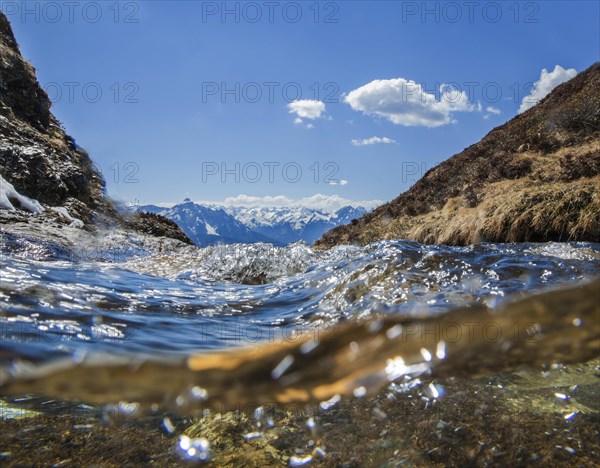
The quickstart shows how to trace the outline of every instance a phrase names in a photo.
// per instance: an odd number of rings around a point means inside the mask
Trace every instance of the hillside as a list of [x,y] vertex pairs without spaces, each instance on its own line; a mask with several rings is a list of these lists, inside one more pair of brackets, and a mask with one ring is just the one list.
[[76,146],[74,140],[65,133],[57,119],[50,112],[51,102],[37,81],[34,68],[22,56],[6,16],[0,13],[0,173],[20,193],[49,206],[65,206],[74,217],[90,223],[94,214],[114,216],[115,212],[111,204],[103,195],[104,182],[86,152]]
[[595,64],[555,89],[537,105],[503,125],[494,129],[480,141],[430,170],[405,193],[348,225],[341,226],[326,233],[316,244],[320,249],[342,244],[364,244],[383,239],[407,239],[427,243],[458,245],[486,242],[600,241],[600,62]]
[[28,223],[66,225],[80,227],[88,231],[95,231],[99,225],[107,227],[117,227],[156,237],[171,237],[186,243],[192,243],[178,226],[163,217],[145,217],[138,215],[126,219],[118,213],[110,199],[105,194],[105,182],[86,151],[75,143],[74,139],[65,132],[60,123],[51,112],[51,102],[37,80],[34,67],[23,58],[9,22],[5,15],[0,12],[0,208],[0,217],[4,231],[18,223]]

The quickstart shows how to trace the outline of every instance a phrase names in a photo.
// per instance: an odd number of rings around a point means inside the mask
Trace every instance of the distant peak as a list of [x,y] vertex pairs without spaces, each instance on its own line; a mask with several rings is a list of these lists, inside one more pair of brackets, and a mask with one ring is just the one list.
[[185,198],[183,201],[183,203],[191,203],[191,200],[189,198]]

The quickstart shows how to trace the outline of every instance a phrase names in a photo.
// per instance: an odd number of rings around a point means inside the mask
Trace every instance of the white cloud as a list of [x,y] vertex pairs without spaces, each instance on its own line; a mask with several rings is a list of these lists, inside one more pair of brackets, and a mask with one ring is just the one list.
[[573,78],[578,72],[574,69],[565,69],[557,64],[553,71],[549,72],[544,68],[541,72],[540,79],[536,81],[530,94],[523,99],[520,107],[517,113],[521,113],[536,105],[539,101],[545,97],[557,86]]
[[[294,124],[301,125],[305,122],[303,119],[313,120],[321,118],[326,108],[325,104],[321,101],[315,100],[297,100],[288,104],[289,113],[297,114],[294,120]],[[315,128],[314,123],[309,123],[304,126],[308,129]]]
[[458,90],[448,85],[441,85],[440,90],[440,100],[436,99],[435,95],[428,93],[418,83],[402,78],[385,80],[375,80],[348,93],[344,99],[355,111],[360,111],[367,115],[375,115],[383,117],[397,125],[410,126],[438,127],[452,123],[452,112],[470,112],[475,110],[475,106],[469,103],[466,93]]
[[364,146],[376,144],[391,144],[396,143],[396,141],[387,137],[380,137],[374,136],[369,138],[360,140],[356,139],[351,140],[351,144],[355,146]]
[[493,106],[489,106],[486,108],[486,112],[487,112],[483,117],[484,120],[488,120],[490,119],[492,115],[497,115],[501,114],[501,110],[500,109]]
[[293,113],[297,115],[297,118],[303,119],[307,119],[312,120],[320,118],[325,111],[326,107],[322,101],[314,100],[297,100],[288,104],[289,113]]
[[339,180],[335,180],[333,179],[326,182],[330,185],[336,186],[337,185],[344,186],[348,184],[349,182],[350,181],[343,179]]
[[[362,206],[368,209],[374,208],[382,204],[382,201],[378,200],[357,201],[344,198],[337,195],[329,195],[317,194],[312,196],[299,199],[293,199],[283,195],[258,197],[257,196],[243,195],[227,198],[223,201],[196,201],[195,203],[206,205],[212,205],[228,207],[256,207],[260,208],[265,207],[279,208],[284,207],[303,207],[317,209],[329,212],[336,211],[345,206]],[[349,181],[341,180],[339,185],[346,185]]]

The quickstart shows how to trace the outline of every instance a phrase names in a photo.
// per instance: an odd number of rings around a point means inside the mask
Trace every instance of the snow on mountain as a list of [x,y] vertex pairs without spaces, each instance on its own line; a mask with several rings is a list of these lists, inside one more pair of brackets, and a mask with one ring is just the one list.
[[252,230],[220,208],[195,204],[186,198],[183,202],[170,208],[165,208],[153,205],[138,206],[136,210],[160,214],[175,222],[188,236],[197,246],[205,246],[220,243],[247,243],[268,242],[277,244],[278,242]]
[[206,205],[194,203],[187,199],[182,203],[167,208],[151,205],[140,206],[135,209],[163,215],[178,224],[185,233],[200,247],[217,243],[245,243],[268,242],[276,244],[288,244],[304,240],[311,244],[329,230],[342,224],[346,224],[368,212],[364,207],[346,206],[335,211],[329,211],[298,206],[290,207],[257,207]]
[[323,233],[339,225],[348,223],[366,213],[366,208],[347,206],[336,211],[331,212],[303,207],[290,207],[286,208],[268,207],[226,207],[226,211],[251,229],[257,232],[286,244],[303,240],[312,244],[316,240],[321,237]]

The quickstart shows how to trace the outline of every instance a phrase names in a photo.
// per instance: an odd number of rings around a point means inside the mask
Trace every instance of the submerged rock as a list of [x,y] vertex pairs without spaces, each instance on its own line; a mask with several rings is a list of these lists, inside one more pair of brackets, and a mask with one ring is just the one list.
[[426,243],[461,245],[482,242],[600,241],[600,99],[600,63],[596,63],[569,81],[559,86],[536,106],[493,130],[479,142],[427,172],[412,188],[395,199],[347,225],[341,226],[326,233],[315,245],[322,248],[343,244],[367,244],[376,240],[401,238]]

